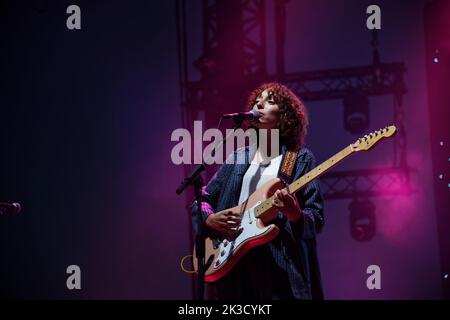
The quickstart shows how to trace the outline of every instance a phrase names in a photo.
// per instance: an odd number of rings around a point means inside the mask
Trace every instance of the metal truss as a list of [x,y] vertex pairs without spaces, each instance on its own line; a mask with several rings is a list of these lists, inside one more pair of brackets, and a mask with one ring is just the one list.
[[344,171],[331,172],[322,176],[320,180],[322,192],[324,199],[337,199],[362,198],[386,196],[409,195],[414,192],[409,183],[410,175],[415,170],[408,167],[404,168],[398,167],[386,167],[382,168]]
[[[372,40],[373,52],[373,64],[353,67],[290,73],[284,73],[284,53],[278,49],[276,54],[277,73],[269,76],[266,69],[265,0],[242,0],[238,1],[216,0],[203,0],[203,54],[197,61],[208,60],[218,64],[230,74],[236,72],[240,78],[240,89],[244,93],[262,81],[275,81],[283,83],[305,101],[315,101],[341,99],[355,91],[362,92],[368,96],[392,95],[394,99],[394,123],[397,127],[397,135],[394,139],[394,164],[391,168],[332,172],[321,177],[325,199],[334,199],[352,198],[364,196],[373,197],[406,194],[414,191],[409,187],[409,177],[411,173],[406,160],[406,136],[403,123],[402,97],[407,92],[403,79],[406,68],[403,63],[379,63],[378,42],[376,31]],[[181,82],[183,112],[186,112],[187,127],[200,110],[207,111],[210,105],[219,105],[223,84],[220,79],[221,75],[217,77],[209,70],[198,69],[202,72],[202,78],[197,81],[189,81],[187,74]],[[276,14],[275,21],[277,49],[282,48],[285,36],[283,21],[278,21],[285,13],[286,0],[274,0]],[[229,57],[243,57],[238,69],[232,70],[235,66],[228,66]],[[233,33],[233,42],[239,42],[241,46],[233,46],[233,50],[241,50],[241,52],[226,51],[231,41],[225,33]],[[186,64],[187,51],[181,53],[180,65]],[[224,51],[228,53],[222,57],[219,53]],[[177,1],[184,4],[183,0]],[[396,186],[402,186],[399,190]]]
[[[225,60],[232,52],[237,50],[240,52],[234,52],[244,57],[242,64],[244,77],[255,74],[266,74],[266,47],[265,36],[266,32],[265,25],[265,0],[259,0],[232,1],[226,0],[203,0],[203,5],[204,21],[203,28],[203,50],[205,55],[209,56],[213,59]],[[220,53],[215,50],[221,50],[225,59],[221,59]],[[234,31],[230,38],[230,29]],[[231,46],[231,42],[238,45]],[[219,61],[226,64],[226,61]]]
[[[341,99],[350,93],[356,90],[364,92],[369,96],[376,96],[393,94],[398,95],[402,95],[407,92],[403,81],[403,74],[406,70],[404,63],[392,63],[388,64],[381,64],[375,68],[373,65],[345,68],[294,73],[290,73],[275,77],[267,76],[265,80],[272,81],[277,81],[284,84],[305,101],[315,101],[335,99]],[[197,101],[208,94],[206,91],[212,89],[207,80],[189,82],[187,86],[191,98]]]
[[393,94],[404,94],[406,91],[403,81],[403,74],[406,69],[403,63],[391,63],[389,64],[381,64],[375,67],[372,65],[365,66],[334,69],[295,73],[287,74],[278,80],[286,85],[305,101],[314,101],[335,99],[339,99],[343,98],[350,93],[356,90],[363,92],[369,96],[373,96]]

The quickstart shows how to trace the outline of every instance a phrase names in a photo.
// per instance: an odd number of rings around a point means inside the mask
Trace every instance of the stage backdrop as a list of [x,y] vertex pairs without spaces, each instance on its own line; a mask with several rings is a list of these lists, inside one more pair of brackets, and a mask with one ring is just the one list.
[[[184,274],[179,265],[181,258],[191,252],[190,221],[185,196],[176,196],[175,191],[184,175],[183,167],[171,162],[171,133],[182,126],[178,74],[175,1],[76,1],[81,10],[81,30],[68,30],[66,9],[73,2],[65,1],[3,1],[0,7],[1,56],[0,99],[1,112],[0,201],[19,201],[24,206],[21,214],[0,216],[0,296],[12,298],[187,299],[192,297],[191,276]],[[379,48],[382,62],[404,62],[407,68],[405,84],[408,91],[403,100],[408,163],[418,170],[411,181],[416,192],[409,196],[374,198],[377,232],[370,242],[357,242],[350,237],[348,200],[330,200],[325,203],[325,228],[317,240],[326,299],[425,299],[441,297],[439,264],[431,170],[428,120],[423,15],[424,1],[377,1],[382,11],[382,29],[379,33]],[[289,1],[287,5],[286,38],[286,72],[294,72],[366,65],[372,62],[371,34],[365,26],[369,1]],[[309,102],[310,126],[307,143],[320,163],[358,138],[344,130],[342,101]],[[369,168],[393,164],[393,140],[386,141],[369,152],[356,154],[335,170]],[[191,61],[201,55],[201,1],[188,1],[189,53]],[[370,132],[393,122],[393,103],[391,97],[370,98]],[[381,269],[381,290],[368,290],[366,268],[377,264]],[[66,268],[77,264],[81,270],[81,290],[68,290]],[[274,72],[273,22],[268,21],[268,71]],[[193,80],[199,75],[192,66],[189,74]],[[234,106],[238,112],[244,106]]]

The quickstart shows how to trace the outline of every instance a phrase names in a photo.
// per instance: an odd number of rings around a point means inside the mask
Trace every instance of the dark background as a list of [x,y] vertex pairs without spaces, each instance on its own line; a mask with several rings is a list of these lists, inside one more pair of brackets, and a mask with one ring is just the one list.
[[[0,1],[1,58],[0,83],[0,144],[0,201],[18,201],[24,206],[20,215],[0,215],[0,295],[5,298],[188,299],[192,297],[191,276],[184,274],[179,265],[180,259],[191,252],[190,219],[186,208],[186,196],[176,196],[175,191],[184,174],[183,167],[173,165],[169,154],[175,143],[170,141],[172,131],[182,126],[178,72],[175,2],[171,1]],[[425,44],[423,16],[424,1],[377,1],[382,11],[382,29],[379,34],[382,62],[404,62],[407,68],[405,82],[408,90],[404,102],[409,164],[418,170],[412,182],[417,192],[409,196],[376,198],[377,234],[370,242],[355,242],[349,234],[348,201],[338,200],[326,202],[326,226],[318,241],[326,297],[332,299],[429,299],[442,297],[439,255],[430,153],[431,142],[428,121]],[[291,72],[364,65],[371,63],[371,34],[365,25],[369,1],[322,1],[289,1],[287,8],[286,70]],[[320,162],[359,138],[343,130],[342,103],[335,101],[307,103],[311,124],[307,142]],[[387,141],[369,153],[357,154],[342,165],[341,169],[376,167],[392,163],[392,141]],[[189,54],[192,59],[201,54],[201,24],[200,1],[189,1],[187,6],[189,33]],[[389,96],[370,99],[371,132],[393,122],[392,100]],[[79,265],[82,273],[82,290],[67,290],[66,285],[66,267],[73,264]],[[82,30],[66,29],[66,8],[72,4],[80,5]],[[368,290],[366,268],[373,264],[379,265],[382,273],[382,290]],[[268,34],[268,71],[274,71],[274,47]],[[200,75],[190,66],[190,76],[193,80]],[[227,111],[241,110],[244,106],[236,106]]]

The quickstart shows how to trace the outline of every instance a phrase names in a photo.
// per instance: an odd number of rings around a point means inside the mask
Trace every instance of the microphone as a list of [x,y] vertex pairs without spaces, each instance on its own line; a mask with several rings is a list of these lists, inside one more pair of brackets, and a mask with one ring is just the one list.
[[3,212],[9,211],[13,214],[16,214],[20,212],[21,210],[21,205],[18,203],[6,203],[0,202],[0,214],[5,213]]
[[245,112],[241,112],[225,114],[222,117],[225,119],[229,119],[231,118],[241,120],[251,120],[249,121],[257,120],[260,116],[259,112],[255,110],[250,110],[252,111]]

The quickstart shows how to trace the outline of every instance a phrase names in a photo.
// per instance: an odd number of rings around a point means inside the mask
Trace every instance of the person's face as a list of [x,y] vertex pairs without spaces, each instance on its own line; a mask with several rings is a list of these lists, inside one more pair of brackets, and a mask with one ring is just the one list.
[[279,128],[279,123],[280,119],[279,112],[279,107],[275,102],[272,95],[269,95],[269,89],[265,89],[256,99],[256,101],[252,109],[258,111],[260,118],[254,123],[255,127],[262,129],[274,129]]

